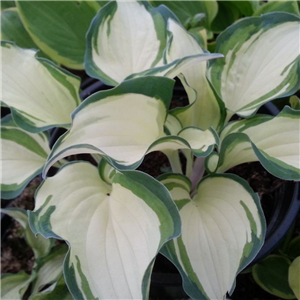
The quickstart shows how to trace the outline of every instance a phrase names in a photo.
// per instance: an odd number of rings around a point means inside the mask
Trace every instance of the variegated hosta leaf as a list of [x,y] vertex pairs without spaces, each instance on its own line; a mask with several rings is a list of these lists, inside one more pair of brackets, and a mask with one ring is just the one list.
[[46,239],[41,236],[35,236],[29,226],[28,220],[28,216],[26,211],[22,209],[16,208],[8,208],[4,209],[1,209],[1,212],[4,213],[13,218],[18,222],[19,222],[24,229],[25,235],[26,240],[28,244],[32,249],[34,253],[36,259],[39,259],[44,257],[48,254],[51,249],[53,244],[53,240],[49,239]]
[[65,283],[64,278],[62,275],[59,281],[54,283],[47,288],[38,293],[34,294],[29,297],[29,300],[52,300],[50,299],[57,300],[55,299],[64,300],[72,300],[74,299],[71,295]]
[[[211,126],[217,128],[221,119],[221,108],[206,78],[206,61],[196,64],[184,69],[179,77],[180,77],[189,97],[190,107],[177,109],[173,112],[181,121],[184,127],[189,126],[194,126],[206,129]],[[177,59],[198,54],[204,52],[199,45],[196,40],[173,19],[169,17],[168,22],[168,30],[170,34],[168,47],[166,53],[166,58],[167,62],[171,62]],[[191,89],[195,90],[196,96],[194,93]]]
[[221,133],[220,158],[218,164],[218,173],[224,172],[234,166],[240,164],[255,161],[260,161],[267,171],[280,178],[287,180],[300,180],[300,163],[299,159],[300,139],[299,133],[300,123],[300,111],[285,107],[279,115],[273,118],[266,116],[256,116],[250,119],[229,123]]
[[18,10],[23,23],[26,29],[34,41],[44,53],[56,62],[72,69],[83,69],[83,65],[85,49],[85,36],[91,21],[99,8],[99,1],[16,1]]
[[189,194],[191,183],[181,175],[162,176],[160,180],[169,189],[174,200],[179,209],[182,222],[182,235],[166,244],[162,251],[177,267],[182,275],[185,291],[194,299],[224,299],[226,293],[231,291],[234,287],[236,274],[248,265],[258,252],[263,243],[266,228],[262,210],[257,196],[245,181],[234,175],[224,174],[222,175],[208,176],[202,180],[198,186],[197,194],[191,199]]
[[73,123],[71,129],[59,139],[53,148],[44,171],[44,175],[54,163],[64,157],[80,153],[97,153],[107,157],[112,165],[118,168],[136,168],[141,162],[146,153],[157,151],[185,149],[192,149],[195,155],[206,156],[210,153],[217,139],[213,130],[209,129],[205,131],[194,127],[183,128],[176,136],[167,136],[164,132],[164,126],[171,97],[174,81],[163,77],[142,77],[125,81],[117,87],[111,90],[94,94],[78,107],[73,116]]
[[163,64],[163,59],[162,54],[165,47],[165,34],[164,20],[157,10],[145,1],[141,2],[135,1],[124,2],[120,1],[112,1],[101,9],[93,21],[87,35],[87,48],[85,60],[85,67],[89,75],[93,77],[99,78],[104,82],[111,85],[116,85],[121,82],[131,74],[140,72]]
[[263,104],[272,99],[292,94],[296,91],[299,86],[299,49],[300,27],[300,18],[295,15],[284,13],[272,13],[257,17],[253,17],[242,20],[229,27],[218,37],[216,51],[225,55],[224,59],[215,60],[211,65],[208,71],[208,76],[215,90],[225,104],[228,111],[229,115],[236,113],[242,116],[246,117],[252,114]]
[[39,132],[55,126],[68,126],[71,122],[71,113],[80,104],[80,99],[78,94],[80,82],[78,78],[63,70],[57,67],[52,63],[42,58],[36,58],[36,50],[22,49],[7,42],[1,42],[2,54],[2,70],[3,90],[2,101],[12,109],[14,118],[17,124],[26,130],[33,132]]
[[35,134],[26,132],[15,125],[10,115],[1,120],[1,144],[2,150],[0,164],[2,172],[1,181],[1,194],[3,199],[10,199],[19,195],[29,182],[33,178],[40,173],[47,159],[48,154],[50,153],[50,149],[48,145],[48,136],[44,133]]
[[221,56],[217,54],[204,54],[201,52],[179,59],[164,64],[163,57],[167,37],[165,20],[173,14],[166,8],[153,8],[150,4],[145,1],[131,1],[127,2],[119,1],[112,1],[101,9],[93,21],[87,36],[87,48],[85,60],[85,64],[87,72],[90,76],[98,78],[110,85],[116,85],[121,82],[126,78],[131,78],[149,75],[162,76],[173,78],[180,74],[182,70],[198,62],[216,58]]
[[37,193],[35,211],[30,213],[31,226],[35,233],[40,233],[46,237],[60,237],[68,242],[70,249],[64,264],[64,273],[67,285],[75,299],[145,299],[148,293],[150,276],[154,258],[159,250],[165,242],[174,237],[179,235],[181,226],[178,211],[165,187],[149,176],[137,171],[118,172],[114,177],[112,185],[108,185],[100,178],[97,168],[88,163],[81,162],[65,165],[55,177],[46,179]]
[[1,299],[11,300],[14,299],[22,299],[24,294],[26,291],[29,285],[35,277],[34,272],[30,275],[27,274],[23,271],[16,274],[5,274],[1,275]]
[[[35,281],[33,283],[31,295],[35,294],[42,290],[46,285],[51,284],[56,282],[60,279],[63,274],[63,264],[68,248],[65,244],[54,247],[48,255],[37,261],[37,265],[36,270],[37,273]],[[40,235],[36,237],[45,239]]]

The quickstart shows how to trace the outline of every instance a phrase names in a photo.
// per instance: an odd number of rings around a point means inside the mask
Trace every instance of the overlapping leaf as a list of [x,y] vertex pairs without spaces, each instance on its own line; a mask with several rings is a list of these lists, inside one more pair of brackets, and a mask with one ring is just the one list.
[[150,1],[155,6],[161,5],[165,5],[173,11],[176,15],[182,24],[188,25],[195,15],[201,13],[205,14],[205,26],[208,30],[212,22],[216,15],[217,15],[218,7],[217,1],[214,0],[210,1]]
[[286,13],[271,13],[258,17],[253,17],[244,19],[231,26],[227,29],[218,37],[217,42],[216,52],[224,54],[225,58],[216,60],[211,64],[208,72],[208,76],[215,90],[225,104],[228,111],[229,116],[236,113],[242,116],[246,117],[252,114],[263,104],[272,99],[292,94],[296,91],[299,86],[300,79],[299,64],[299,43],[300,19],[298,16]]
[[22,21],[26,29],[34,41],[44,53],[56,62],[72,69],[83,69],[83,64],[85,49],[85,35],[90,25],[91,21],[102,3],[98,1],[17,1],[17,7]]
[[205,131],[195,127],[184,128],[175,135],[165,135],[164,126],[171,97],[174,81],[163,77],[143,77],[125,81],[117,87],[109,91],[100,92],[90,97],[80,105],[73,115],[73,123],[71,129],[57,141],[50,154],[44,173],[58,160],[69,155],[81,153],[97,153],[107,157],[116,168],[135,168],[140,164],[145,154],[154,151],[189,149],[193,150],[194,154],[200,156],[206,156],[211,152],[216,141],[216,137],[212,128]]
[[164,76],[173,78],[180,74],[182,69],[185,69],[194,64],[202,61],[219,57],[221,55],[200,52],[178,59],[169,62],[166,65],[163,56],[167,41],[166,21],[170,16],[174,17],[173,13],[166,8],[153,8],[147,1],[132,1],[124,3],[123,1],[112,1],[101,9],[93,21],[87,36],[87,49],[85,59],[85,66],[88,74],[93,77],[98,78],[110,85],[116,85],[122,82],[126,78],[138,77],[149,75]]
[[298,15],[299,15],[299,9],[297,1],[292,0],[290,1],[271,1],[266,3],[262,3],[262,5],[258,7],[255,11],[254,16],[260,16],[260,15],[272,12],[276,12],[277,11],[292,13]]
[[1,277],[1,299],[11,300],[12,299],[22,299],[22,298],[26,291],[29,285],[32,281],[33,280],[35,275],[29,275],[23,271],[16,274],[2,274]]
[[28,216],[26,211],[22,209],[16,208],[8,208],[4,209],[1,209],[1,212],[6,214],[15,219],[16,221],[20,223],[24,230],[26,240],[29,246],[30,246],[34,253],[35,259],[39,259],[45,257],[50,251],[53,245],[53,240],[43,238],[42,236],[36,237],[35,237],[30,228],[28,222]]
[[291,261],[287,257],[279,255],[274,254],[269,256],[260,262],[253,266],[252,273],[253,277],[255,281],[258,285],[269,293],[278,297],[285,299],[295,299],[295,295],[289,285],[288,278],[289,268],[291,265]]
[[[188,94],[190,106],[188,108],[178,109],[173,112],[181,121],[184,127],[187,126],[194,126],[206,129],[212,126],[217,129],[221,118],[221,108],[206,78],[206,61],[201,62],[203,63],[194,64],[188,68],[185,68],[179,76]],[[166,56],[167,62],[171,62],[177,59],[198,54],[204,52],[194,38],[190,35],[173,19],[169,17],[168,22],[168,29],[170,33],[168,48],[167,47]]]
[[185,291],[194,299],[223,299],[227,292],[231,291],[234,285],[236,275],[255,257],[263,243],[265,232],[265,223],[258,197],[245,181],[234,175],[225,174],[214,176],[209,176],[203,179],[198,186],[197,192],[191,200],[190,193],[191,184],[186,177],[179,175],[163,175],[160,179],[170,191],[173,198],[179,209],[182,223],[182,233],[180,237],[167,243],[162,252],[175,264],[181,273]]
[[18,12],[16,8],[5,9],[1,14],[1,40],[11,41],[13,42],[20,47],[25,48],[31,48],[38,49],[38,48],[29,35],[25,29],[20,19]]
[[15,125],[10,115],[1,120],[1,142],[2,150],[0,163],[2,172],[1,181],[1,194],[3,199],[10,199],[19,195],[23,190],[30,180],[40,173],[47,159],[48,154],[50,153],[50,149],[48,145],[48,136],[44,133],[35,134],[26,132]]
[[147,69],[163,65],[163,51],[165,47],[165,34],[164,21],[161,15],[150,4],[145,1],[141,2],[135,1],[127,2],[117,1],[119,2],[112,1],[101,9],[93,21],[87,36],[87,49],[85,61],[85,68],[90,76],[99,78],[108,84],[113,85],[122,82],[125,78],[134,73],[138,73]]
[[80,99],[78,94],[80,82],[78,78],[63,70],[57,67],[49,61],[42,58],[36,58],[36,50],[22,49],[7,42],[1,42],[2,52],[2,69],[3,91],[2,101],[12,109],[14,119],[18,125],[26,130],[33,132],[39,132],[55,126],[68,126],[71,122],[71,112],[80,104]]
[[31,226],[35,233],[40,233],[46,237],[59,237],[66,240],[71,247],[64,265],[64,271],[66,282],[74,298],[91,299],[143,299],[147,297],[149,286],[150,274],[155,256],[164,243],[180,233],[180,220],[178,211],[165,187],[148,175],[135,171],[129,171],[115,174],[111,186],[100,179],[97,168],[87,163],[81,162],[69,164],[62,168],[58,174],[46,180],[37,192],[35,211],[30,213]]
[[220,154],[219,161],[214,158],[214,163],[209,167],[212,172],[217,169],[217,172],[224,172],[234,166],[240,164],[253,161],[260,161],[265,168],[273,175],[286,180],[300,180],[300,164],[299,159],[300,139],[299,135],[300,121],[300,111],[285,107],[279,115],[273,118],[269,116],[262,116],[258,115],[252,118],[240,121],[229,123],[221,133]]

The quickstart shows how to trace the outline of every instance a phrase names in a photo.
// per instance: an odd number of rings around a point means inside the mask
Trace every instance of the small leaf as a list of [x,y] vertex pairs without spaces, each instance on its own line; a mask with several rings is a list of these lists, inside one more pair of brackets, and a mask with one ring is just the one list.
[[26,211],[22,209],[16,208],[7,208],[5,209],[1,209],[1,213],[2,212],[8,215],[13,218],[18,222],[21,224],[24,229],[25,235],[26,240],[28,244],[32,249],[34,253],[35,258],[38,259],[45,257],[50,251],[52,247],[53,243],[53,239],[45,239],[44,237],[40,236],[35,236],[29,226],[28,220],[28,216]]
[[16,299],[22,299],[24,294],[26,291],[29,285],[32,281],[34,278],[34,272],[31,276],[27,274],[23,271],[16,274],[3,274],[1,277],[1,299],[5,299],[9,300]]
[[71,295],[65,283],[64,278],[65,277],[61,276],[60,280],[52,285],[46,289],[36,294],[30,296],[29,300],[72,300],[74,299]]
[[[68,249],[66,245],[58,245],[52,249],[50,253],[37,261],[36,273],[36,278],[33,284],[31,295],[33,295],[40,291],[47,285],[57,282],[61,277],[63,273],[63,263]],[[43,238],[40,234],[38,238]]]
[[155,6],[162,5],[166,5],[178,18],[182,24],[186,24],[190,20],[191,20],[198,14],[204,14],[206,18],[205,22],[205,26],[208,30],[213,20],[217,16],[218,6],[217,1],[214,0],[210,1],[154,1],[150,1]]
[[291,97],[290,98],[289,102],[291,106],[293,109],[298,109],[299,111],[300,107],[300,99],[295,95]]
[[293,261],[289,268],[288,273],[288,278],[289,284],[294,293],[298,300],[299,298],[300,300],[300,256]]
[[258,285],[269,293],[278,297],[285,299],[295,299],[295,295],[289,286],[288,279],[289,268],[291,264],[290,260],[282,256],[276,255],[269,255],[268,257],[259,263],[253,266],[252,271],[253,277],[255,281]]
[[265,3],[264,3],[256,9],[254,14],[252,15],[255,16],[260,16],[260,15],[272,12],[280,12],[278,11],[290,13],[294,14],[299,15],[299,8],[297,2],[298,1],[289,0],[287,1],[272,1]]

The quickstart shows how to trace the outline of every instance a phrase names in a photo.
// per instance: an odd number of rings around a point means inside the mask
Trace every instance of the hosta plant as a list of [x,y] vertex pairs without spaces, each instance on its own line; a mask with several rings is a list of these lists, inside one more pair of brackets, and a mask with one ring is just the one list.
[[[285,180],[300,180],[299,139],[300,111],[287,106],[276,116],[255,114],[260,107],[271,100],[295,94],[299,87],[299,41],[300,19],[296,13],[276,12],[240,19],[219,34],[212,54],[207,51],[207,38],[213,38],[213,32],[220,32],[221,24],[210,22],[216,16],[217,2],[202,2],[203,10],[209,17],[203,21],[201,15],[189,19],[185,28],[174,13],[164,5],[154,7],[146,1],[74,2],[42,2],[20,1],[10,12],[35,45],[28,48],[18,47],[18,38],[8,31],[6,40],[2,41],[3,105],[10,108],[11,114],[1,120],[2,166],[3,174],[1,184],[3,198],[10,199],[18,196],[32,178],[41,173],[44,179],[36,193],[34,211],[28,211],[30,228],[37,235],[65,240],[70,248],[64,260],[63,272],[66,284],[74,299],[148,299],[152,267],[159,251],[179,269],[185,291],[192,299],[223,299],[234,290],[236,275],[252,261],[264,243],[266,225],[259,198],[245,180],[226,171],[239,164],[259,161],[269,173]],[[155,178],[136,170],[147,154],[158,150],[165,154],[171,164],[171,172]],[[100,80],[112,88],[94,93],[81,103],[79,95],[80,80],[63,66],[73,69],[84,69],[89,76]],[[175,77],[179,78],[186,92],[190,104],[170,110]],[[57,126],[67,131],[50,148],[49,138]],[[74,18],[78,28],[75,35],[70,34],[70,13]],[[79,154],[90,154],[90,161],[82,161]],[[186,166],[182,168],[179,153],[186,158]],[[85,27],[87,31],[85,44],[82,40]],[[186,30],[194,24],[198,30]],[[233,114],[238,116],[235,121],[231,121]]]

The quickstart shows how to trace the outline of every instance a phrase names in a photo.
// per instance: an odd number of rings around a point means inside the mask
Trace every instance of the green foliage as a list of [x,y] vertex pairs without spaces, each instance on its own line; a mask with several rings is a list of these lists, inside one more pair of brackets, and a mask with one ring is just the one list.
[[255,281],[262,289],[273,295],[286,299],[292,299],[299,298],[299,274],[300,270],[299,266],[300,250],[300,238],[295,231],[295,226],[292,226],[281,243],[272,252],[272,253],[263,260],[252,267],[252,274]]
[[[12,198],[20,194],[31,178],[41,173],[44,180],[36,192],[34,210],[27,215],[24,211],[10,209],[5,212],[20,221],[25,231],[25,237],[35,254],[35,267],[31,275],[22,273],[3,276],[3,297],[21,298],[27,290],[31,299],[148,299],[151,274],[156,255],[160,250],[180,271],[186,293],[196,299],[222,299],[234,289],[236,276],[256,256],[264,241],[266,225],[258,197],[246,181],[237,176],[224,173],[230,168],[243,163],[258,161],[274,176],[287,180],[299,180],[300,169],[299,150],[300,104],[296,93],[300,86],[299,55],[299,9],[295,1],[262,3],[255,1],[18,1],[15,7],[2,10],[2,42],[3,96],[0,104],[9,108],[13,114],[1,120],[2,170],[1,187],[4,198]],[[253,276],[260,286],[277,296],[292,300],[298,293],[297,278],[299,271],[299,238],[286,240],[279,251],[253,267]],[[161,151],[169,159],[171,173],[157,179],[136,170],[148,153]],[[82,103],[79,97],[80,74],[83,78],[86,74],[113,87],[92,94]],[[290,96],[290,107],[285,107],[277,117],[257,114],[258,109],[267,102]],[[188,105],[171,108],[175,79],[179,78],[187,95]],[[62,126],[66,131],[50,149],[48,137]],[[53,238],[65,240],[69,246],[68,254],[66,246],[53,246]],[[81,154],[90,155],[88,162],[82,162]],[[234,114],[239,116],[238,120],[230,121]],[[180,155],[186,158],[184,169]],[[7,2],[2,8],[13,5]]]

